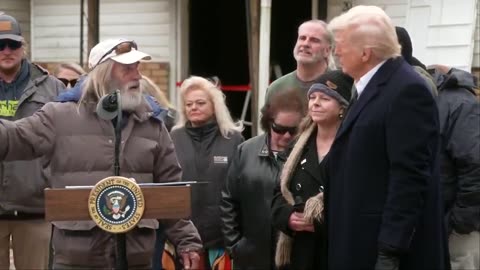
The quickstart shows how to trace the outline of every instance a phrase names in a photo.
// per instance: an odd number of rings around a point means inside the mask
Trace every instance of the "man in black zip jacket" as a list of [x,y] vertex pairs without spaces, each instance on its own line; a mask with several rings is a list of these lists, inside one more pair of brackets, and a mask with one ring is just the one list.
[[431,71],[439,93],[437,100],[439,111],[441,143],[440,149],[441,161],[441,177],[446,213],[445,218],[449,235],[449,246],[452,269],[480,269],[480,232],[480,103],[474,93],[474,88],[478,86],[477,78],[465,71],[444,66],[436,65]]

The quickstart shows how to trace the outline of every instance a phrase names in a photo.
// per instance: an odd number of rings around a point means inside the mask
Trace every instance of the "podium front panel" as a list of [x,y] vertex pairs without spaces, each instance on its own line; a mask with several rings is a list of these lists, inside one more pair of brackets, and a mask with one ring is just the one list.
[[[142,187],[142,191],[145,199],[145,210],[142,219],[171,219],[188,218],[191,214],[191,188],[188,184],[187,186],[158,186]],[[91,220],[88,209],[88,200],[91,188],[49,188],[45,190],[45,220],[50,221]]]

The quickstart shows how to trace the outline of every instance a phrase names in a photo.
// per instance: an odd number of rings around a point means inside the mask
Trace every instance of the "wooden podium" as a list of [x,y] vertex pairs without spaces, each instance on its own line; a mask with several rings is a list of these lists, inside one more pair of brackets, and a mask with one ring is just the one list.
[[[145,200],[146,205],[142,219],[169,219],[186,218],[190,216],[191,212],[191,188],[190,184],[172,183],[172,186],[153,186],[140,184]],[[92,187],[78,188],[49,188],[45,189],[45,220],[50,221],[91,220],[88,209],[88,198]]]
[[[171,183],[147,184],[139,184],[143,194],[144,204],[144,209],[141,219],[175,219],[186,218],[191,215],[191,183],[185,182],[175,182]],[[89,207],[88,208],[90,193],[94,187],[90,186],[80,187],[70,188],[48,188],[44,190],[45,198],[45,220],[50,221],[92,220],[90,216]],[[116,259],[116,269],[128,269],[128,263],[126,260],[126,252],[125,233],[115,233],[115,239],[117,243],[116,254],[120,254]]]

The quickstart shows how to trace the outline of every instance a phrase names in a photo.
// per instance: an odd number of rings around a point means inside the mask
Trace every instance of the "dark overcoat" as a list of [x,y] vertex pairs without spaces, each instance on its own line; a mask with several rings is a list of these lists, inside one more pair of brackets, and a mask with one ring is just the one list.
[[350,110],[338,132],[327,159],[326,215],[328,234],[328,259],[329,269],[374,269],[379,244],[392,247],[401,252],[400,269],[448,269],[448,248],[444,226],[440,191],[438,154],[439,134],[438,111],[434,100],[422,78],[400,57],[387,60],[374,75]]

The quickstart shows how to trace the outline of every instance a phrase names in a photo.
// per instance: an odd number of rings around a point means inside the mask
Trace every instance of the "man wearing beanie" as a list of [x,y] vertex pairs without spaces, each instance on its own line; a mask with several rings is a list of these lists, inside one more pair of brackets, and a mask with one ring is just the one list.
[[337,134],[326,161],[328,184],[326,192],[326,220],[328,229],[328,269],[341,270],[370,269],[381,270],[449,269],[448,243],[446,238],[440,189],[438,148],[439,142],[439,123],[436,103],[425,82],[400,55],[400,47],[392,21],[381,8],[374,6],[356,6],[334,19],[329,24],[335,39],[335,52],[344,72],[353,77],[355,90],[349,111]]
[[286,162],[281,174],[280,183],[276,188],[274,198],[272,202],[272,223],[280,232],[277,245],[275,259],[276,266],[280,269],[284,268],[300,270],[319,269],[327,269],[327,245],[325,215],[323,210],[324,200],[324,191],[328,189],[328,184],[324,174],[325,166],[324,161],[343,118],[349,103],[353,79],[339,70],[325,72],[310,88],[307,94],[308,104],[308,115],[300,128],[299,136]]
[[[15,267],[19,269],[46,269],[48,265],[51,224],[44,220],[44,195],[43,191],[46,186],[49,172],[45,159],[39,158],[27,161],[0,161],[0,269],[9,269],[10,265],[9,249],[12,245]],[[49,74],[46,70],[32,63],[26,58],[25,43],[19,24],[15,18],[6,14],[0,14],[0,119],[5,119],[13,121],[32,115],[49,101],[53,101],[64,87],[62,83]]]
[[428,72],[425,65],[412,55],[413,51],[412,44],[410,37],[406,29],[402,27],[396,26],[395,28],[398,39],[398,41],[401,46],[401,54],[407,63],[409,63],[420,76],[425,79],[425,80],[428,85],[431,92],[434,96],[438,96],[437,88],[434,82],[432,76]]

